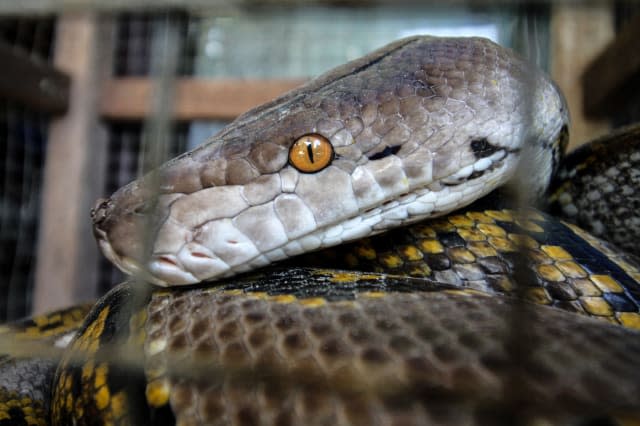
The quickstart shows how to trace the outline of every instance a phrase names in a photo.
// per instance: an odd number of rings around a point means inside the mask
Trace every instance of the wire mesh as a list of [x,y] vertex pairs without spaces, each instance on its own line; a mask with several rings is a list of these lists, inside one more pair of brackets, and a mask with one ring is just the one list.
[[[46,147],[48,126],[48,117],[11,102],[0,100],[0,321],[22,317],[30,313],[36,263],[35,258],[39,220],[42,177]],[[41,18],[0,18],[0,42],[28,53],[33,59],[41,61],[50,61],[53,47],[53,34],[55,27],[55,21],[51,16]]]
[[0,319],[14,319],[24,316],[30,312],[35,269],[35,257],[39,219],[42,177],[46,144],[48,119],[37,113],[29,112],[18,106],[2,101],[0,105],[0,261]]
[[[33,258],[28,254],[34,252],[39,204],[38,188],[46,139],[46,118],[28,113],[10,105],[3,105],[0,120],[2,164],[0,170],[0,198],[3,204],[0,219],[0,229],[2,237],[2,271],[8,271],[8,286],[2,289],[2,297],[9,302],[0,307],[0,318],[14,318],[28,312],[29,294],[23,294],[23,304],[12,302],[20,299],[22,289],[33,285]],[[256,47],[238,55],[244,58],[238,61],[234,69],[219,65],[231,56],[219,55],[221,46],[228,51],[235,48],[231,29],[225,38],[219,35],[221,30],[234,28],[233,19],[238,19],[241,28],[246,32],[255,21],[268,20],[269,14],[257,18],[253,16],[244,21],[240,18],[224,18],[216,17],[209,20],[182,13],[178,15],[180,50],[177,66],[177,75],[242,75],[239,67],[271,77],[272,70],[255,71],[260,67],[248,59],[264,60],[265,56],[255,55]],[[129,13],[119,16],[114,59],[114,74],[119,77],[136,76],[149,76],[152,70],[152,36],[164,18],[164,14]],[[147,170],[144,142],[149,133],[143,122],[131,123],[112,123],[108,124],[109,144],[107,178],[104,194],[110,194]],[[518,47],[545,66],[548,13],[529,13],[529,20],[514,23],[513,33],[533,34],[532,38],[517,40],[502,27],[501,42]],[[0,32],[28,50],[48,59],[51,46],[46,47],[41,35],[26,36],[28,26],[0,23]],[[192,134],[202,141],[202,132],[193,130],[207,123],[181,123],[172,127],[166,155],[171,158],[193,146]],[[524,320],[519,309],[512,318],[504,318],[513,324],[513,356],[519,361],[526,361],[528,347],[518,332]],[[103,258],[100,262],[99,289],[102,294],[124,279],[123,275]],[[321,64],[302,69],[299,63],[289,66],[288,71],[308,75],[319,73],[327,63],[320,60]],[[283,57],[268,58],[274,67],[282,65]],[[284,38],[296,38],[291,32],[282,31]],[[245,37],[249,40],[265,28],[257,28],[257,32]],[[332,58],[345,59],[336,53]],[[27,284],[19,284],[20,279]]]
[[[151,67],[151,39],[153,32],[162,22],[163,18],[167,14],[157,13],[123,13],[117,18],[116,41],[114,56],[114,75],[118,77],[145,76],[149,75]],[[170,15],[177,25],[180,48],[180,52],[178,60],[178,75],[192,75],[195,52],[195,37],[198,33],[199,21],[196,17],[192,17],[185,13],[177,12]]]
[[27,52],[34,57],[44,61],[48,61],[52,58],[55,26],[55,17],[44,17],[42,18],[0,18],[0,40],[14,47]]

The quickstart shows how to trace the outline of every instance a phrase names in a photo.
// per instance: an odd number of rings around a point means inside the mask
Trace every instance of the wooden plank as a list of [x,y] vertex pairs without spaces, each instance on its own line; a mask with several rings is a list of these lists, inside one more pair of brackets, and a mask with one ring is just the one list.
[[640,55],[638,49],[638,45],[640,38],[640,13],[630,20],[611,42],[605,47],[601,49],[600,53],[587,67],[582,77],[581,82],[585,96],[584,101],[584,110],[587,115],[595,117],[604,117],[609,116],[627,105],[626,99],[629,93],[637,93],[640,88]]
[[[175,81],[174,119],[181,120],[214,119],[232,119],[254,107],[270,100],[302,84],[305,80],[256,80],[183,78]],[[110,80],[105,84],[101,102],[101,113],[104,118],[116,120],[138,120],[148,116],[150,112],[153,81],[147,78],[121,78]]]
[[68,104],[70,81],[69,76],[56,69],[51,65],[30,56],[25,52],[4,43],[0,42],[0,84],[0,97],[16,102],[32,110],[46,113],[57,114],[63,113],[67,110]]
[[33,312],[37,313],[96,298],[98,250],[92,234],[89,213],[95,199],[102,195],[107,137],[105,129],[99,120],[97,100],[101,83],[111,69],[110,62],[111,55],[98,53],[112,51],[113,26],[111,21],[88,12],[63,15],[58,19],[55,48],[55,64],[72,77],[70,104],[67,115],[51,122],[49,131],[44,176]]
[[610,127],[607,120],[594,120],[586,117],[583,111],[583,98],[585,94],[579,80],[585,68],[591,61],[614,36],[612,11],[609,4],[595,4],[582,8],[570,4],[555,4],[552,9],[551,26],[551,74],[565,95],[571,116],[570,137],[569,150],[596,137],[607,133]]
[[[63,0],[25,0],[17,1],[5,0],[0,2],[0,14],[9,15],[19,15],[52,14],[90,10],[96,12],[108,13],[146,11],[164,11],[174,9],[191,9],[203,13],[212,12],[220,16],[236,14],[240,11],[250,11],[256,8],[266,8],[270,6],[278,8],[321,5],[360,7],[376,6],[387,3],[397,6],[401,5],[430,4],[441,6],[441,0],[422,0],[418,2],[414,0],[275,0],[134,0]],[[449,0],[452,5],[463,5],[474,4],[487,5],[508,3],[513,0]]]

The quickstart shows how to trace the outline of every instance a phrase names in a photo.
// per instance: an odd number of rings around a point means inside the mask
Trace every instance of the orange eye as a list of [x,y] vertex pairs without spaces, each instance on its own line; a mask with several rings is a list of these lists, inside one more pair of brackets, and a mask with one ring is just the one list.
[[301,137],[296,140],[292,146],[289,153],[289,163],[302,173],[315,173],[327,167],[331,162],[334,156],[333,148],[330,142],[324,137],[318,134],[309,134]]

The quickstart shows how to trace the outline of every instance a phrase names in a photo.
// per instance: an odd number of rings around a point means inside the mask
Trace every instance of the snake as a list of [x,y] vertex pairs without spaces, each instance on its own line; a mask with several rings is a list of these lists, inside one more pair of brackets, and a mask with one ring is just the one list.
[[634,246],[626,233],[619,242],[609,243],[573,224],[530,206],[546,198],[570,220],[582,212],[600,237],[611,224],[585,207],[606,175],[622,190],[637,181],[638,157],[632,143],[620,144],[618,158],[596,167],[613,135],[563,160],[569,117],[565,99],[550,78],[517,54],[486,39],[420,36],[402,39],[337,68],[268,103],[245,113],[208,141],[98,201],[91,214],[97,243],[105,256],[131,277],[95,303],[26,319],[0,328],[0,340],[24,348],[0,357],[0,424],[364,424],[368,425],[631,424],[640,420],[640,266],[634,255],[617,248]]

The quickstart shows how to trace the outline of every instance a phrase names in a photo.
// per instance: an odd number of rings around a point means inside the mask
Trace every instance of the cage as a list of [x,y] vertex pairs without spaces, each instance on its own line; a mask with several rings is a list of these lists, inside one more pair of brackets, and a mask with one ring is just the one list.
[[564,94],[571,113],[570,150],[614,129],[638,121],[640,113],[637,89],[639,64],[634,45],[640,10],[634,2],[551,2],[465,1],[448,3],[399,1],[235,1],[220,2],[140,0],[121,2],[31,0],[27,2],[0,4],[0,55],[5,57],[0,73],[0,146],[2,162],[0,168],[0,321],[9,321],[99,298],[127,277],[101,255],[93,237],[89,212],[98,198],[105,197],[168,160],[198,146],[250,108],[265,103],[336,66],[359,57],[394,40],[419,34],[485,37],[514,50],[551,75]]

